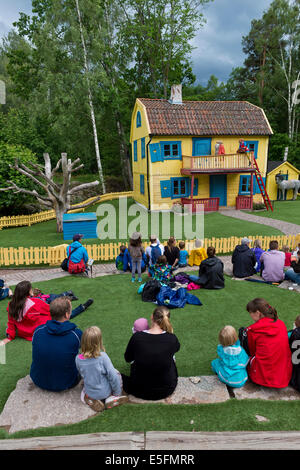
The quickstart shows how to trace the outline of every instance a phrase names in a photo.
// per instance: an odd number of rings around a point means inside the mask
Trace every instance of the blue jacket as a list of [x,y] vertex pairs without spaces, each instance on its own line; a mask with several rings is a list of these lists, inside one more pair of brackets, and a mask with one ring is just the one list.
[[[131,271],[132,269],[132,260],[128,249],[126,247],[126,249],[123,255],[123,271],[125,272],[129,270]],[[142,260],[141,269],[144,271],[148,263],[148,261],[147,257],[145,253],[143,253]]]
[[75,359],[79,351],[81,341],[82,331],[73,323],[69,321],[61,322],[50,320],[45,324],[40,326],[35,330],[32,340],[32,363],[30,373],[30,377],[37,386],[43,389],[53,391],[60,391],[68,389],[74,386],[78,383],[78,374],[75,362]]
[[252,248],[252,250],[254,253],[256,258],[257,264],[256,270],[259,274],[261,266],[260,258],[262,254],[263,252],[264,254],[264,250],[258,247],[254,248]]
[[66,250],[67,256],[76,248],[78,247],[74,253],[70,256],[70,260],[74,263],[78,263],[83,259],[85,263],[87,263],[89,258],[86,248],[80,243],[81,242],[76,241],[72,243],[72,244],[68,246]]
[[219,358],[214,360],[211,364],[213,370],[219,377],[220,381],[232,387],[238,388],[244,385],[248,378],[246,367],[249,361],[249,357],[246,353],[244,349],[240,345],[239,339],[235,344],[231,346],[225,347],[219,344],[217,348],[217,351]]

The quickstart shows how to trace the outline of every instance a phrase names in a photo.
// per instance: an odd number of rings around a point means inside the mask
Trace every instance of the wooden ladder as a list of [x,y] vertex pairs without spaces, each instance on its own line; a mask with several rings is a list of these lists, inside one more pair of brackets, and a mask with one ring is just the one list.
[[255,172],[256,179],[265,204],[267,210],[269,210],[273,211],[273,208],[269,197],[260,171],[255,158],[253,154],[251,158],[248,154],[248,156],[250,160],[254,164]]

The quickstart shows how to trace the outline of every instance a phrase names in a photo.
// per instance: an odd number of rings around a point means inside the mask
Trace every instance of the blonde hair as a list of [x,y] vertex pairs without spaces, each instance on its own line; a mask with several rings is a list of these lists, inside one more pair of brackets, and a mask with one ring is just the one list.
[[222,346],[225,347],[234,345],[238,339],[238,336],[236,331],[234,327],[227,325],[219,332],[219,341]]
[[92,358],[96,358],[101,355],[101,351],[105,351],[102,340],[102,332],[97,326],[93,326],[86,329],[83,333],[81,340],[81,350],[83,355],[85,359]]
[[166,307],[162,306],[160,306],[155,309],[153,313],[153,320],[162,330],[167,332],[169,333],[173,333],[173,328],[170,322],[170,312]]

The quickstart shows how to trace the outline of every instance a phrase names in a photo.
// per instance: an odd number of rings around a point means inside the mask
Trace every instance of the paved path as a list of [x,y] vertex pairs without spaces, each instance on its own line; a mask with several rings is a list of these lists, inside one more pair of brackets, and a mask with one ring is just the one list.
[[222,210],[219,212],[223,215],[247,221],[265,225],[278,229],[286,235],[295,235],[300,233],[300,225],[298,225],[276,219],[267,218],[251,214],[238,210]]
[[[6,285],[12,286],[24,280],[27,280],[33,283],[37,282],[50,280],[67,276],[71,276],[69,273],[64,271],[60,268],[29,269],[23,269],[0,269],[0,278],[5,280]],[[115,264],[96,264],[93,267],[92,275],[93,273],[93,278],[103,276],[117,274],[123,274],[115,268]],[[192,271],[200,269],[198,266],[189,267],[180,269],[175,272],[186,271]],[[220,257],[221,259],[230,258],[228,257]]]

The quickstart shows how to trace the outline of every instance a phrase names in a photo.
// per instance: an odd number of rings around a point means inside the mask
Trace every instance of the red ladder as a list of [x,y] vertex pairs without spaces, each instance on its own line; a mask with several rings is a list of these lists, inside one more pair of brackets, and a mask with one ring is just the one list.
[[254,163],[255,170],[255,174],[257,182],[265,204],[267,210],[271,209],[273,212],[273,208],[267,192],[266,189],[265,185],[255,158],[253,154],[251,159],[249,156],[251,162]]

